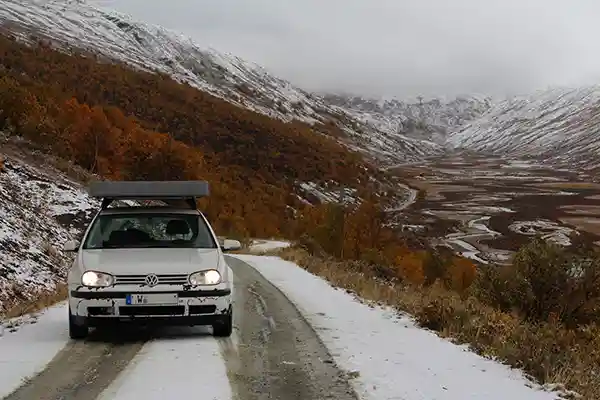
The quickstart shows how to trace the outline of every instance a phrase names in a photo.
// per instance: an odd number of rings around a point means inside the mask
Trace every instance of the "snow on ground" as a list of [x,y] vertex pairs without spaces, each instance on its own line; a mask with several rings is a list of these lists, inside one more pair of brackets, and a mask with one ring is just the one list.
[[[219,346],[210,333],[208,328],[170,328],[166,334],[146,344],[126,368],[101,395],[98,400],[128,400],[136,398],[147,400],[161,400],[169,398],[177,399],[192,398],[201,394],[201,399],[212,400],[231,400],[232,394],[226,368]],[[204,331],[206,336],[200,335]]]
[[290,247],[291,243],[286,241],[268,240],[254,240],[250,247],[250,251],[255,252],[265,252],[278,249]]
[[[478,216],[473,219],[469,220],[466,225],[466,231],[462,231],[451,233],[445,236],[444,242],[457,250],[460,255],[484,264],[489,263],[483,258],[479,256],[484,254],[483,252],[470,242],[474,241],[478,242],[485,239],[492,239],[502,235],[486,226],[491,216]],[[493,255],[492,258],[496,258],[499,256]],[[489,254],[485,256],[489,258]]]
[[345,204],[356,204],[360,202],[360,199],[356,197],[356,189],[348,188],[338,188],[336,182],[330,181],[327,185],[333,187],[327,187],[323,185],[312,182],[300,182],[299,185],[300,189],[304,192],[305,197],[311,197],[322,203],[330,203],[339,202]]
[[576,230],[570,228],[549,220],[537,220],[535,221],[517,221],[511,224],[508,229],[516,233],[529,236],[541,235],[544,240],[550,241],[562,246],[567,246],[571,245],[570,235],[579,234]]
[[6,321],[4,327],[0,326],[0,398],[5,397],[16,389],[26,380],[41,372],[57,353],[64,347],[68,340],[67,310],[66,303],[61,303],[42,312],[25,317]]
[[400,203],[393,207],[386,209],[386,212],[396,212],[401,211],[409,207],[416,202],[419,191],[408,186],[408,185],[403,184],[398,185],[405,191],[406,195],[400,202]]
[[92,215],[97,206],[97,202],[89,198],[83,188],[58,172],[47,169],[36,168],[16,158],[8,157],[5,163],[5,172],[0,173],[0,313],[11,306],[11,300],[30,297],[38,291],[53,289],[58,282],[65,278],[71,257],[61,252],[64,241],[77,237],[84,222]]
[[434,333],[418,328],[408,316],[399,316],[390,308],[372,307],[362,303],[343,290],[333,288],[324,280],[311,274],[294,264],[275,257],[265,257],[245,255],[234,256],[249,263],[286,294],[313,326],[341,368],[358,373],[352,383],[362,400],[400,399],[405,400],[458,400],[471,399],[504,400],[509,399],[546,400],[559,398],[554,394],[537,389],[518,371],[470,352],[463,346],[458,346],[438,337]]

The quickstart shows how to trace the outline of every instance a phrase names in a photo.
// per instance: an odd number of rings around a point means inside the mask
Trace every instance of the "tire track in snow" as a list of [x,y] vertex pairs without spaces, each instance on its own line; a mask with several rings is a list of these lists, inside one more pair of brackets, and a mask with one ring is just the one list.
[[87,400],[96,398],[117,376],[128,364],[139,351],[146,340],[140,340],[138,334],[138,339],[131,341],[123,341],[119,343],[107,343],[97,340],[101,338],[91,336],[89,340],[78,342],[69,342],[52,360],[45,369],[12,393],[4,398],[4,400],[57,400],[61,399],[78,400]]
[[231,339],[219,340],[227,366],[235,398],[246,400],[283,399],[296,400],[318,400],[323,399],[356,400],[357,398],[344,373],[338,369],[329,353],[312,328],[286,296],[252,267],[242,261],[232,257],[227,257],[227,261],[233,270],[235,278],[234,333],[237,340],[237,352],[232,348]]

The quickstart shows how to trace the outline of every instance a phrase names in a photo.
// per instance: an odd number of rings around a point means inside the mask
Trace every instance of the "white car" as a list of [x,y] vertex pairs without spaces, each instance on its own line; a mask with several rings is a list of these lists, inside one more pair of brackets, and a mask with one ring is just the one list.
[[[87,336],[90,327],[102,327],[121,322],[170,325],[212,325],[214,336],[229,336],[232,331],[232,307],[233,275],[224,258],[223,251],[240,249],[240,241],[224,240],[221,246],[207,219],[196,207],[196,198],[208,195],[208,185],[202,181],[154,182],[114,182],[103,181],[91,183],[90,196],[103,199],[102,208],[93,219],[84,234],[81,243],[70,241],[65,244],[64,250],[78,253],[68,274],[69,333],[72,339],[81,339]],[[161,200],[167,204],[163,206],[142,206],[108,207],[116,200]],[[172,200],[185,199],[182,205],[173,205]]]

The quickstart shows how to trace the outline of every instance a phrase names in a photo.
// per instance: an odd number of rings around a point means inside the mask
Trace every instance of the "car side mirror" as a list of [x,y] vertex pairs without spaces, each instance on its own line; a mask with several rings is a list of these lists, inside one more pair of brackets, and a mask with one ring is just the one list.
[[77,252],[79,248],[79,242],[77,241],[70,240],[65,243],[63,247],[63,251],[68,252]]
[[232,251],[241,249],[242,247],[241,243],[237,240],[225,239],[223,242],[222,246],[221,246],[223,251]]

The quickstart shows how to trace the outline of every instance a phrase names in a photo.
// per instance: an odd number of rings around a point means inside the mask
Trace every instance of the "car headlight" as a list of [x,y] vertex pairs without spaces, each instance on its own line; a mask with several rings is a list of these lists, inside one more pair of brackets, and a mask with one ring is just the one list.
[[189,282],[192,286],[205,285],[218,285],[221,281],[221,275],[218,270],[211,269],[197,272],[190,274],[189,278]]
[[112,286],[114,282],[114,277],[110,274],[94,271],[87,271],[82,274],[81,281],[83,286],[90,287],[105,287]]

